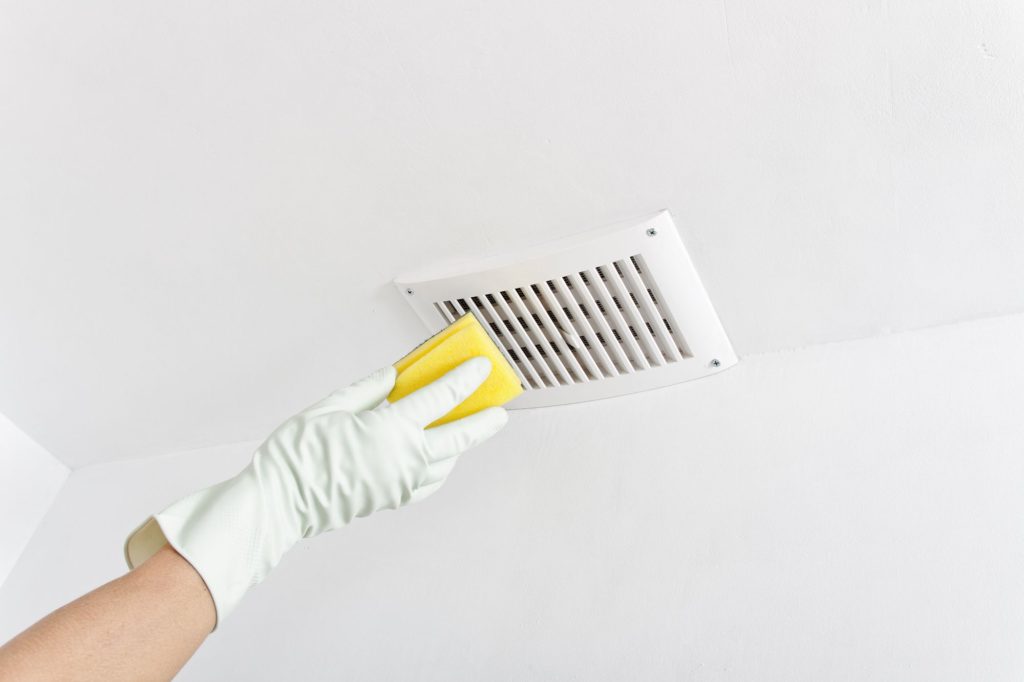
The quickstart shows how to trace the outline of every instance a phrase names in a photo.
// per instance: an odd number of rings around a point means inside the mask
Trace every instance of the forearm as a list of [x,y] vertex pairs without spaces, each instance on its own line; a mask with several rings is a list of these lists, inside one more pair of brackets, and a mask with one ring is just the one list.
[[166,546],[135,570],[89,593],[49,615],[0,648],[0,679],[35,680],[167,680],[175,675],[205,639],[216,622],[213,602],[201,577],[177,552]]
[[[129,536],[124,555],[134,570],[49,615],[0,649],[0,679],[26,681],[51,680],[170,680],[188,660],[214,627],[227,616],[251,586],[259,583],[280,560],[283,553],[302,538],[341,528],[357,517],[418,501],[438,490],[461,454],[504,427],[508,414],[496,406],[432,427],[480,388],[490,374],[492,365],[486,357],[473,357],[427,385],[389,404],[384,401],[396,384],[396,369],[390,366],[332,394],[280,425],[256,451],[251,462],[239,475],[182,498],[153,517]],[[188,562],[172,546],[190,558]]]

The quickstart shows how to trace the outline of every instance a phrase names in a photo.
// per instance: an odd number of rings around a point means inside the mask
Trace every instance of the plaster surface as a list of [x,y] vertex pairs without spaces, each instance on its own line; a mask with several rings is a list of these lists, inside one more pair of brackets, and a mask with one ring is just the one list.
[[69,474],[69,469],[29,438],[0,413],[0,513],[0,587],[3,584],[37,527],[57,496]]
[[[182,680],[243,679],[702,681],[1008,682],[1024,678],[1024,456],[1020,407],[1024,402],[1023,315],[797,351],[758,355],[714,378],[612,401],[516,413],[502,435],[464,457],[443,489],[423,503],[355,522],[345,529],[300,543],[206,643],[180,676]],[[121,548],[125,535],[148,514],[184,494],[237,472],[257,443],[250,443],[91,466],[76,470],[0,593],[0,639],[124,570]]]
[[1024,4],[1010,0],[923,0],[829,3],[795,0],[592,3],[554,0],[496,3],[444,2],[294,3],[264,0],[218,4],[43,0],[0,9],[0,292],[0,411],[70,467],[259,438],[296,405],[399,357],[424,336],[419,323],[388,284],[395,274],[442,259],[497,253],[664,208],[671,210],[739,354],[750,355],[1024,310],[1024,40]]

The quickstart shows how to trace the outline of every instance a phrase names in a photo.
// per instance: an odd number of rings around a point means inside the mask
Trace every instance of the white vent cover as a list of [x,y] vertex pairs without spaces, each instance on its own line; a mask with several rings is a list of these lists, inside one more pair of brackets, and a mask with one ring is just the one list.
[[492,258],[457,267],[440,268],[397,277],[396,285],[433,334],[468,311],[474,313],[518,373],[525,392],[508,406],[528,407],[579,402],[646,390],[705,376],[734,365],[737,359],[667,210],[646,219],[630,221],[544,245],[515,255]]

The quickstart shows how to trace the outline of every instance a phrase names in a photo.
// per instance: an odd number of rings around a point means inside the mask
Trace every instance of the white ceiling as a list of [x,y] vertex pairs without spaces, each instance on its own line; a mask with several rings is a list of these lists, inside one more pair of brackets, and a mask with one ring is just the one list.
[[437,259],[497,252],[666,207],[671,211],[740,354],[765,352],[1024,310],[1024,8],[1013,0],[826,3],[808,1],[572,2],[174,3],[43,0],[0,9],[0,410],[70,466],[257,438],[288,414],[339,384],[393,360],[424,335],[419,323],[388,284],[396,273]]

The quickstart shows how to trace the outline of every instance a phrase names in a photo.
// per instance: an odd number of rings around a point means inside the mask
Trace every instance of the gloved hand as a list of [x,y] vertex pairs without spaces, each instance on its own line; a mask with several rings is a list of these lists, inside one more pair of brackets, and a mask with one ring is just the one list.
[[507,422],[507,412],[498,406],[426,431],[425,426],[445,414],[474,392],[491,371],[490,361],[479,356],[466,361],[436,381],[392,404],[380,405],[395,383],[394,367],[385,368],[307,408],[278,427],[256,451],[250,464],[233,478],[185,497],[151,518],[129,536],[124,550],[130,568],[139,565],[167,542],[198,570],[213,597],[219,622],[230,613],[250,587],[262,581],[297,540],[342,527],[355,518],[422,499],[441,487],[462,452],[490,437]]

